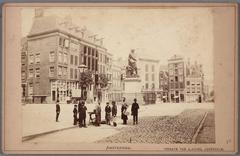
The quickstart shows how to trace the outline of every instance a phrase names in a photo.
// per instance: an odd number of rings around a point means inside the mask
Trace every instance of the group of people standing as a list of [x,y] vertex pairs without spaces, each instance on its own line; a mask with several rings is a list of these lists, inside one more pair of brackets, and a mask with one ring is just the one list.
[[[106,124],[111,125],[111,123],[110,122],[114,120],[114,119],[117,115],[117,106],[115,101],[112,101],[112,108],[109,103],[109,102],[106,103],[105,110],[105,116]],[[102,124],[101,117],[101,104],[100,102],[96,102],[96,97],[94,97],[94,101],[95,105],[94,113],[96,118],[95,119],[95,124],[96,126],[100,126],[101,122]]]
[[[115,101],[112,101],[112,106],[110,106],[109,102],[106,103],[105,110],[105,121],[101,121],[101,114],[102,110],[101,108],[101,104],[98,100],[98,103],[95,96],[94,99],[95,108],[92,114],[96,115],[95,116],[95,123],[94,121],[95,126],[100,126],[102,122],[103,123],[106,123],[107,125],[111,125],[112,122],[113,126],[117,126],[116,120],[117,114],[117,106]],[[86,125],[86,121],[87,107],[85,106],[85,102],[84,100],[80,100],[78,103],[78,105],[74,105],[73,114],[73,125],[75,125],[79,124],[79,127],[87,127]],[[123,124],[126,125],[127,123],[128,117],[130,113],[129,114],[128,107],[129,107],[127,103],[125,98],[123,98],[121,109],[121,119],[123,120]],[[131,114],[133,117],[133,124],[138,124],[138,116],[139,104],[137,103],[137,99],[134,99],[134,102],[132,103],[131,110]],[[58,122],[58,118],[60,113],[60,106],[57,102],[56,109],[56,122]],[[90,116],[91,114],[91,113],[89,114]]]
[[[77,120],[79,124],[79,127],[86,127],[84,128],[88,127],[86,125],[86,115],[87,107],[85,105],[85,101],[81,100],[80,99],[78,106],[77,105],[74,105],[73,114],[74,121],[73,124],[76,125],[77,125]],[[76,115],[79,114],[78,116]],[[78,110],[77,108],[78,107]]]
[[[128,116],[129,115],[128,108],[128,103],[127,105],[126,100],[127,99],[123,98],[123,101],[121,109],[121,119],[123,120],[123,124],[127,124]],[[131,109],[131,114],[133,117],[133,122],[134,126],[136,124],[138,124],[138,114],[139,104],[137,103],[137,99],[134,99],[134,103],[133,101]]]

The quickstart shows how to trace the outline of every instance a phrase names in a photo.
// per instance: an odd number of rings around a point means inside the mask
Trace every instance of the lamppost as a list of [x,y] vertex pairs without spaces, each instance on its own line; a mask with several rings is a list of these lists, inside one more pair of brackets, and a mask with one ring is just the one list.
[[84,85],[80,85],[81,81],[80,83],[80,79],[81,75],[86,71],[84,70],[88,67],[84,64],[82,64],[78,66],[79,72],[80,70],[79,82],[80,88],[81,86],[81,99],[83,99],[83,87],[82,86]]

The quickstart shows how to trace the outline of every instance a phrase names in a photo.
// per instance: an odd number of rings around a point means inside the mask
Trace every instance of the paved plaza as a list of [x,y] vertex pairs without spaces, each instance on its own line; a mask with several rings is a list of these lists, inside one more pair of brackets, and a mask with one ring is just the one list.
[[[67,142],[72,143],[76,142],[81,143],[105,143],[109,142],[120,143],[135,143],[190,143],[195,132],[205,113],[212,115],[205,119],[214,119],[214,105],[211,103],[158,103],[160,104],[144,105],[140,105],[139,116],[140,121],[138,125],[132,125],[132,116],[129,116],[129,120],[128,125],[122,125],[122,121],[120,117],[121,106],[118,104],[117,127],[102,124],[101,127],[96,127],[92,125],[88,125],[88,128],[78,128],[77,126],[73,126],[73,104],[61,104],[61,113],[59,118],[60,122],[55,122],[55,104],[31,104],[22,106],[23,114],[23,137],[34,135],[56,130],[63,130],[57,132],[51,133],[34,138],[25,142],[39,143],[40,144],[46,142]],[[207,128],[214,132],[214,124],[206,121],[205,126],[202,131],[200,131],[201,136],[197,138],[197,141],[205,143],[209,141],[205,135],[213,135],[205,132]],[[93,111],[95,105],[91,104],[87,104],[88,111]],[[102,119],[104,119],[104,112],[105,104],[102,104]],[[214,137],[212,137],[210,141],[214,141]],[[87,121],[89,121],[89,117],[87,117]],[[206,126],[211,125],[212,127]],[[215,122],[211,120],[211,122]]]

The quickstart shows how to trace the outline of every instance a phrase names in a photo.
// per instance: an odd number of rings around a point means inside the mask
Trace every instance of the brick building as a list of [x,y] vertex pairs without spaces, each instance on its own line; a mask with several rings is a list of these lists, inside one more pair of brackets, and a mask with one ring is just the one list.
[[160,96],[160,100],[163,102],[167,102],[169,99],[168,95],[169,89],[169,81],[168,83],[169,78],[168,71],[168,67],[166,66],[160,66],[159,73],[159,82]]
[[[27,64],[28,74],[27,84],[28,86],[28,97],[35,103],[51,103],[56,101],[65,102],[70,99],[76,97],[80,97],[81,93],[81,90],[79,86],[79,79],[80,73],[79,66],[83,64],[87,66],[88,70],[92,71],[93,75],[92,74],[93,81],[97,74],[102,73],[107,74],[109,66],[108,60],[110,60],[111,56],[107,51],[107,49],[102,46],[102,41],[97,39],[95,35],[92,35],[87,29],[81,29],[77,26],[73,24],[69,18],[62,19],[55,16],[44,16],[44,12],[41,10],[36,10],[35,16],[31,30],[27,37],[28,65]],[[97,93],[97,87],[96,83],[85,89],[88,91],[84,94],[91,100]]]
[[169,98],[170,102],[176,102],[176,103],[185,101],[185,95],[184,97],[185,91],[185,66],[183,57],[176,55],[175,55],[169,59],[168,62],[169,83]]
[[188,62],[186,65],[186,77],[185,79],[186,83],[185,94],[186,102],[202,102],[204,99],[204,77],[202,69],[202,65],[195,62],[194,64],[190,64],[190,60],[188,60]]
[[22,102],[26,102],[27,98],[27,88],[28,90],[27,85],[27,65],[28,67],[27,62],[27,38],[23,38],[21,41],[21,85],[22,93],[21,91],[22,95],[21,93],[22,97]]

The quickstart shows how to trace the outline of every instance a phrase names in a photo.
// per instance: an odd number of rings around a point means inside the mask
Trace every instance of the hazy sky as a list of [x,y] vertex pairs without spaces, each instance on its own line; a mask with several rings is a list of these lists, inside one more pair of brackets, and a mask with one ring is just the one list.
[[[47,8],[45,11],[45,15],[56,15],[60,17],[71,16],[73,23],[81,27],[86,26],[88,30],[98,35],[99,38],[104,36],[104,45],[108,50],[111,53],[116,57],[121,57],[125,58],[129,55],[130,49],[135,49],[139,56],[147,55],[160,60],[161,64],[167,65],[167,59],[176,54],[182,55],[186,58],[190,57],[192,61],[196,60],[203,64],[203,69],[207,79],[212,80],[213,78],[213,19],[211,9],[205,8],[191,8],[157,8],[153,9],[115,8],[68,8],[70,9],[62,8]],[[24,8],[22,11],[22,35],[25,36],[29,33],[33,21],[34,13],[34,8]]]

